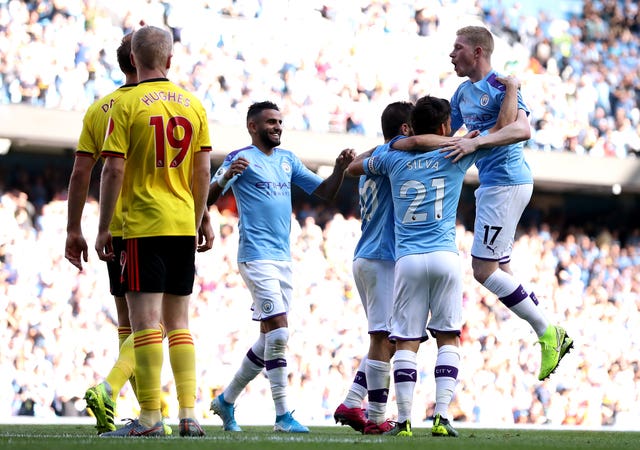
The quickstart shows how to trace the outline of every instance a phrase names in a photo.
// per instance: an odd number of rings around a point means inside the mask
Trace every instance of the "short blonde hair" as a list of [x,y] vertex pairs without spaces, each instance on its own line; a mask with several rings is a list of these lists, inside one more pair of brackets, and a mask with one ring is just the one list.
[[141,66],[146,69],[163,68],[165,67],[167,59],[171,56],[173,43],[172,35],[166,30],[153,26],[145,26],[137,30],[133,35],[131,45],[131,50],[135,57],[136,64]]
[[467,26],[459,29],[456,33],[456,35],[465,37],[469,44],[475,47],[481,47],[487,58],[491,56],[494,49],[494,40],[491,32],[487,28],[480,26]]

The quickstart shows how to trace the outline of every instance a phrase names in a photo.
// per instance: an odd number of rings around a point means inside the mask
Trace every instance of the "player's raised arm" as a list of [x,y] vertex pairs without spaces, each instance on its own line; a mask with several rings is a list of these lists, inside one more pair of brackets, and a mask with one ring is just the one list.
[[210,206],[216,202],[224,190],[228,182],[235,176],[240,174],[249,166],[249,162],[246,158],[238,157],[227,166],[224,163],[216,172],[209,186],[209,189],[207,201],[207,206]]
[[495,125],[488,131],[491,133],[500,129],[515,121],[516,121],[518,113],[518,101],[517,97],[520,86],[520,81],[514,76],[506,76],[504,77],[496,77],[496,80],[505,86],[505,93]]
[[336,159],[336,162],[332,174],[323,181],[316,189],[313,193],[323,199],[328,200],[335,198],[344,178],[345,172],[350,163],[355,159],[355,151],[352,149],[344,149]]
[[[530,127],[524,111],[518,109],[518,97],[519,81],[514,77],[496,78],[506,86],[505,95],[501,106],[496,125],[489,130],[488,134],[480,135],[471,139],[463,139],[442,148],[440,152],[448,152],[445,158],[453,158],[452,162],[457,162],[464,156],[474,152],[479,148],[492,147],[506,145],[516,142],[526,140],[530,138]],[[524,120],[519,116],[523,116]]]
[[451,145],[461,139],[460,137],[452,137],[434,134],[424,134],[420,135],[408,136],[407,138],[398,140],[391,145],[391,149],[395,150],[410,151],[421,151],[425,152],[437,149],[447,145]]

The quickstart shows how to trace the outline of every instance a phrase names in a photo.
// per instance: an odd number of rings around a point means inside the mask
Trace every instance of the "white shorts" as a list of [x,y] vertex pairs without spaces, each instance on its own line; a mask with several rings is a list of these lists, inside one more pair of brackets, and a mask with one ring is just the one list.
[[394,261],[379,260],[363,258],[356,258],[353,263],[353,274],[356,286],[368,320],[368,333],[381,332],[389,333],[389,322],[393,306],[394,268]]
[[238,264],[239,271],[253,298],[252,315],[253,320],[262,321],[272,317],[288,313],[293,290],[292,283],[292,267],[289,261],[258,260],[254,261],[244,262]]
[[523,185],[479,187],[475,192],[476,204],[476,212],[474,226],[474,239],[471,251],[472,256],[479,259],[509,263],[517,226],[523,212],[531,198],[533,190],[533,184],[521,184]]
[[400,258],[395,265],[394,305],[392,315],[390,340],[417,340],[424,341],[428,339],[427,328],[431,333],[442,332],[459,333],[462,326],[462,271],[460,258],[456,253],[445,251],[437,251],[432,253],[409,255]]

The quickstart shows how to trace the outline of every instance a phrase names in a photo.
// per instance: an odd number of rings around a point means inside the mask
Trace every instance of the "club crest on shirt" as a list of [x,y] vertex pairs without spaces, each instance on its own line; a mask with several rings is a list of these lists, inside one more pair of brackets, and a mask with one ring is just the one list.
[[269,300],[266,300],[262,302],[261,308],[263,313],[267,314],[272,313],[274,309],[274,305],[273,301]]
[[487,106],[487,105],[489,102],[489,98],[488,94],[483,94],[480,99],[480,102],[481,106]]
[[284,160],[281,164],[281,166],[282,170],[286,173],[290,173],[291,171],[291,167],[289,163],[285,161]]

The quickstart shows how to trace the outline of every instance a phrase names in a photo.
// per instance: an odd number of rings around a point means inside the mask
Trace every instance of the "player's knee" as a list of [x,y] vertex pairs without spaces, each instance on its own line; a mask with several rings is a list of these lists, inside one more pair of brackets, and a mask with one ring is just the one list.
[[283,328],[278,328],[267,333],[265,337],[266,339],[266,345],[278,350],[282,351],[286,348],[289,336],[289,330],[285,327],[281,327]]
[[473,275],[476,281],[482,284],[486,281],[493,272],[499,268],[497,262],[474,259],[472,262]]
[[478,283],[483,284],[486,280],[488,277],[484,275],[481,271],[478,271],[474,270],[473,273],[474,278]]

